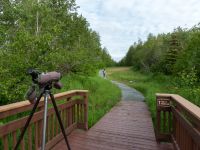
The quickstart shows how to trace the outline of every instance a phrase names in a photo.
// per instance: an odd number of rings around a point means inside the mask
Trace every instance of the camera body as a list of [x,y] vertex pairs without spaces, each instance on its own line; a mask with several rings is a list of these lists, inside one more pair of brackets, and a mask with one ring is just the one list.
[[26,94],[26,98],[32,103],[36,103],[35,102],[37,99],[37,90],[36,92],[37,86],[36,88],[37,84],[39,86],[39,90],[49,90],[53,87],[57,89],[61,89],[62,88],[62,84],[58,81],[60,80],[62,76],[61,77],[61,73],[55,71],[46,73],[40,73],[38,70],[30,69],[28,71],[28,75],[29,73],[32,77],[32,80],[34,84],[30,87]]

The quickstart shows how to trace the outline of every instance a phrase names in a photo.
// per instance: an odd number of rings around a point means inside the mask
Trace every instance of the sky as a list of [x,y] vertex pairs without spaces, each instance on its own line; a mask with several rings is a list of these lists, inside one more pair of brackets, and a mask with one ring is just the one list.
[[92,29],[99,33],[101,40],[102,47],[106,47],[109,53],[114,60],[118,61],[125,56],[130,46],[139,39],[145,41],[149,33],[156,35],[159,33],[165,33],[172,32],[174,28],[179,26],[185,28],[190,28],[196,24],[200,23],[200,0],[76,0],[77,5],[81,7],[78,10],[79,14],[81,14],[86,18],[90,25]]

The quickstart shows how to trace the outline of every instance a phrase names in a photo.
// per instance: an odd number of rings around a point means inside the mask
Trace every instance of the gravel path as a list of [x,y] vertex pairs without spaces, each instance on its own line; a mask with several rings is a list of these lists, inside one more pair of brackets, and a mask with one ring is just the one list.
[[145,98],[144,97],[140,92],[135,89],[128,86],[124,84],[120,83],[116,81],[111,81],[115,84],[121,89],[122,93],[122,98],[120,99],[125,100],[140,101],[144,101]]
[[[122,93],[122,100],[126,100],[139,101],[144,101],[145,98],[144,97],[142,94],[143,93],[141,93],[135,89],[128,86],[122,83],[120,83],[116,81],[111,81],[115,84],[121,89]],[[103,73],[101,72],[104,70],[100,70],[99,73],[100,76],[103,77]]]

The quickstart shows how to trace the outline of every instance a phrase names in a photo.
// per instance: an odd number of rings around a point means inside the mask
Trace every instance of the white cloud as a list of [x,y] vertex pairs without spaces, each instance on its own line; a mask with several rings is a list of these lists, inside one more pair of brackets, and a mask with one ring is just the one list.
[[175,28],[179,26],[186,27],[191,27],[196,24],[200,22],[200,10],[199,8],[200,4],[200,0],[142,0],[144,1],[138,0],[77,0],[77,3],[80,7],[79,12],[83,14],[84,17],[86,17],[90,24],[92,29],[96,30],[101,36],[102,45],[106,47],[114,59],[117,60],[125,55],[130,45],[137,41],[139,39],[145,40],[148,34],[151,33],[156,34],[164,32],[171,32]]

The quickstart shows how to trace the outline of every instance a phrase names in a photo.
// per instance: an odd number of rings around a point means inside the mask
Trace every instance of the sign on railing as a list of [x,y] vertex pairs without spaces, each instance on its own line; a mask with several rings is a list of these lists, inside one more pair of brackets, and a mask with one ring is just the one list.
[[157,103],[157,120],[156,133],[156,137],[159,142],[165,141],[169,141],[173,142],[175,149],[186,150],[199,150],[200,148],[200,108],[178,95],[172,94],[158,94],[156,95]]
[[170,107],[170,99],[165,97],[157,97],[157,107],[163,108],[166,107]]

